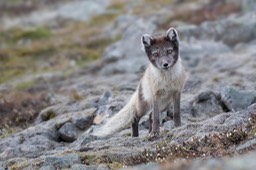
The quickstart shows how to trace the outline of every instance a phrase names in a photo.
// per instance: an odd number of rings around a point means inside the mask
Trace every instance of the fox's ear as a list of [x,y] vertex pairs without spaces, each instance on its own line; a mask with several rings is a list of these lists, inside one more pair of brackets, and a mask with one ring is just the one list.
[[148,47],[150,47],[151,46],[153,42],[153,38],[149,35],[148,34],[144,34],[141,38],[141,42],[143,46]]
[[166,38],[167,38],[171,41],[179,41],[178,33],[177,32],[175,28],[171,27],[171,29],[170,27],[166,33]]

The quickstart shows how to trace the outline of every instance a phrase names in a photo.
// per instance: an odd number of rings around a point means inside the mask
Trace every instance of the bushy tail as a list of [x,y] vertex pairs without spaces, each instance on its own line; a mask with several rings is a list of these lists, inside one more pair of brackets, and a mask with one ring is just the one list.
[[93,133],[92,135],[100,137],[104,137],[109,136],[115,133],[128,126],[133,120],[136,113],[136,105],[137,97],[136,92],[135,92],[125,107],[123,108],[115,115],[108,120],[105,125],[104,125]]

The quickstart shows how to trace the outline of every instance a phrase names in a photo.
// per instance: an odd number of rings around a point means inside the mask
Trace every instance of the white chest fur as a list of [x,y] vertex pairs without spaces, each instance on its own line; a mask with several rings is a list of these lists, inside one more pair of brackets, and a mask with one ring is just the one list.
[[176,64],[169,70],[164,70],[162,71],[156,68],[152,65],[150,65],[146,71],[144,76],[142,80],[143,97],[148,103],[152,103],[153,100],[157,100],[157,101],[159,105],[159,109],[162,110],[169,105],[172,99],[173,93],[177,91],[181,91],[183,87],[185,79],[185,73],[182,66],[181,61],[182,60],[178,60]]
[[162,90],[167,91],[165,92],[172,91],[178,91],[183,87],[183,83],[182,80],[184,76],[184,73],[181,62],[179,59],[176,64],[170,69],[165,71],[166,70],[160,70],[151,65],[149,68],[150,70],[150,76],[153,93],[157,93],[157,91]]

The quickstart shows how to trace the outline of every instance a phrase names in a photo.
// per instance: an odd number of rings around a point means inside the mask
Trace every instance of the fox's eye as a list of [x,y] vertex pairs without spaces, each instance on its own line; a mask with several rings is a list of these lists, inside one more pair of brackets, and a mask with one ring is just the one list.
[[151,54],[155,57],[158,57],[159,55],[159,53],[157,52],[153,52],[153,54]]
[[172,49],[168,49],[167,52],[167,54],[171,54],[172,53]]

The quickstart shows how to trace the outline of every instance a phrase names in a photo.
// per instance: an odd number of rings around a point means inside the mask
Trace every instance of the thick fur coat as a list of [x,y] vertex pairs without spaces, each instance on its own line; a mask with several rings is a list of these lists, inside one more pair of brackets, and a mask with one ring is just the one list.
[[[92,133],[93,135],[103,137],[111,135],[131,124],[132,126],[132,136],[139,136],[138,124],[141,117],[150,112],[150,123],[149,136],[154,137],[159,135],[159,114],[164,111],[167,111],[167,115],[174,118],[175,126],[181,126],[180,109],[180,100],[181,92],[185,83],[186,78],[186,74],[179,55],[179,40],[177,31],[173,28],[170,28],[166,33],[166,34],[159,37],[153,37],[147,34],[143,35],[141,39],[143,49],[147,55],[150,62],[136,90],[127,105],[111,118],[98,130]],[[173,104],[173,113],[169,109],[171,104]]]

